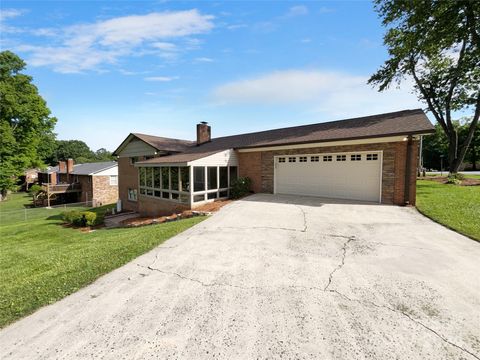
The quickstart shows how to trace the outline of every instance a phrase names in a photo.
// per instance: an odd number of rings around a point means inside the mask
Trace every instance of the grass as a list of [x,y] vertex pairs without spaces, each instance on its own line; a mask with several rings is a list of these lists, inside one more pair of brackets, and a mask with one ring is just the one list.
[[[53,209],[53,215],[27,221],[17,221],[1,222],[0,230],[0,328],[32,312],[45,305],[55,302],[92,282],[99,277],[143,254],[166,240],[203,220],[199,217],[139,228],[109,229],[100,229],[86,234],[79,230],[61,226],[60,210]],[[0,211],[12,210],[23,206],[25,198],[16,193],[11,199],[1,205]],[[101,214],[105,212],[106,207],[91,209]]]
[[[466,177],[464,178],[480,179],[480,175],[471,174],[465,173],[462,174]],[[441,175],[442,174],[434,173],[436,174],[428,173],[427,171],[426,175],[430,177],[440,177]],[[443,174],[444,177],[448,176],[448,171],[444,171]]]
[[417,180],[417,197],[416,204],[419,211],[430,218],[458,232],[480,241],[480,186],[461,186],[446,184],[442,184],[434,181],[424,180]]

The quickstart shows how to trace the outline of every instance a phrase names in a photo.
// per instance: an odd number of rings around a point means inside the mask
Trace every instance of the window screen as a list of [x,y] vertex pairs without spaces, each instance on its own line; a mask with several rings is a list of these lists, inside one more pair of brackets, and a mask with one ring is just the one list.
[[220,188],[227,188],[228,186],[228,167],[219,167],[220,181]]
[[208,190],[215,189],[217,188],[217,167],[207,167],[207,174]]
[[[205,189],[205,168],[203,167],[194,167],[194,191],[204,191]],[[199,200],[194,200],[197,201],[201,201]]]

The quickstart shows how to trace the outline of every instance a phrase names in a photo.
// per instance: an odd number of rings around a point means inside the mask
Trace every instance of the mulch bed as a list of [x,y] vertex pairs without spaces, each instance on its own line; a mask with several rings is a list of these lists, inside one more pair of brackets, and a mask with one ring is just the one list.
[[[447,184],[448,179],[446,176],[442,177],[438,176],[428,176],[424,177],[419,177],[416,179],[421,180],[428,180],[433,181],[444,184]],[[480,179],[467,178],[463,180],[462,181],[460,185],[461,186],[479,186],[480,184]]]
[[148,217],[139,217],[127,219],[121,221],[122,226],[127,227],[133,227],[156,224],[182,219],[189,218],[196,216],[204,216],[217,211],[222,207],[232,202],[232,200],[219,200],[201,206],[192,210],[187,210],[177,214],[172,214],[168,216]]

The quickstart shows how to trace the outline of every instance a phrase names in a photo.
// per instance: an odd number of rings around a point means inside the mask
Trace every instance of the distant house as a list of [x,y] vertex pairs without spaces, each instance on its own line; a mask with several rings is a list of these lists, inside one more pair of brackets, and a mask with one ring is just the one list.
[[83,202],[92,202],[93,206],[98,206],[106,204],[115,203],[118,199],[118,166],[116,161],[79,164],[75,164],[71,158],[66,161],[60,161],[58,165],[39,172],[38,179],[44,190],[53,200],[60,203]]
[[211,138],[211,127],[205,123],[197,124],[197,141],[173,139],[133,133],[126,138],[113,154],[118,156],[119,170],[119,195],[124,208],[147,214],[164,214],[185,209],[191,209],[210,201],[228,197],[232,182],[237,176],[248,177],[252,180],[251,192],[315,196],[401,205],[415,204],[416,184],[416,172],[420,137],[435,131],[422,109],[414,109],[337,121],[298,126],[230,136]]
[[38,181],[38,172],[41,170],[37,168],[31,168],[25,170],[22,176],[20,176],[20,180],[19,184],[20,184],[23,191],[28,191],[31,185],[32,185]]

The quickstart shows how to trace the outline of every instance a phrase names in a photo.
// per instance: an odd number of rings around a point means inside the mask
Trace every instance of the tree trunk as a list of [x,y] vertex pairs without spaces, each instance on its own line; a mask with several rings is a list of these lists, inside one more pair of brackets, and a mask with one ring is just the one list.
[[449,140],[448,158],[449,164],[449,172],[453,174],[458,172],[462,160],[459,161],[458,156],[457,158],[458,150],[458,135],[456,129],[451,129],[454,131],[452,131],[448,134]]

